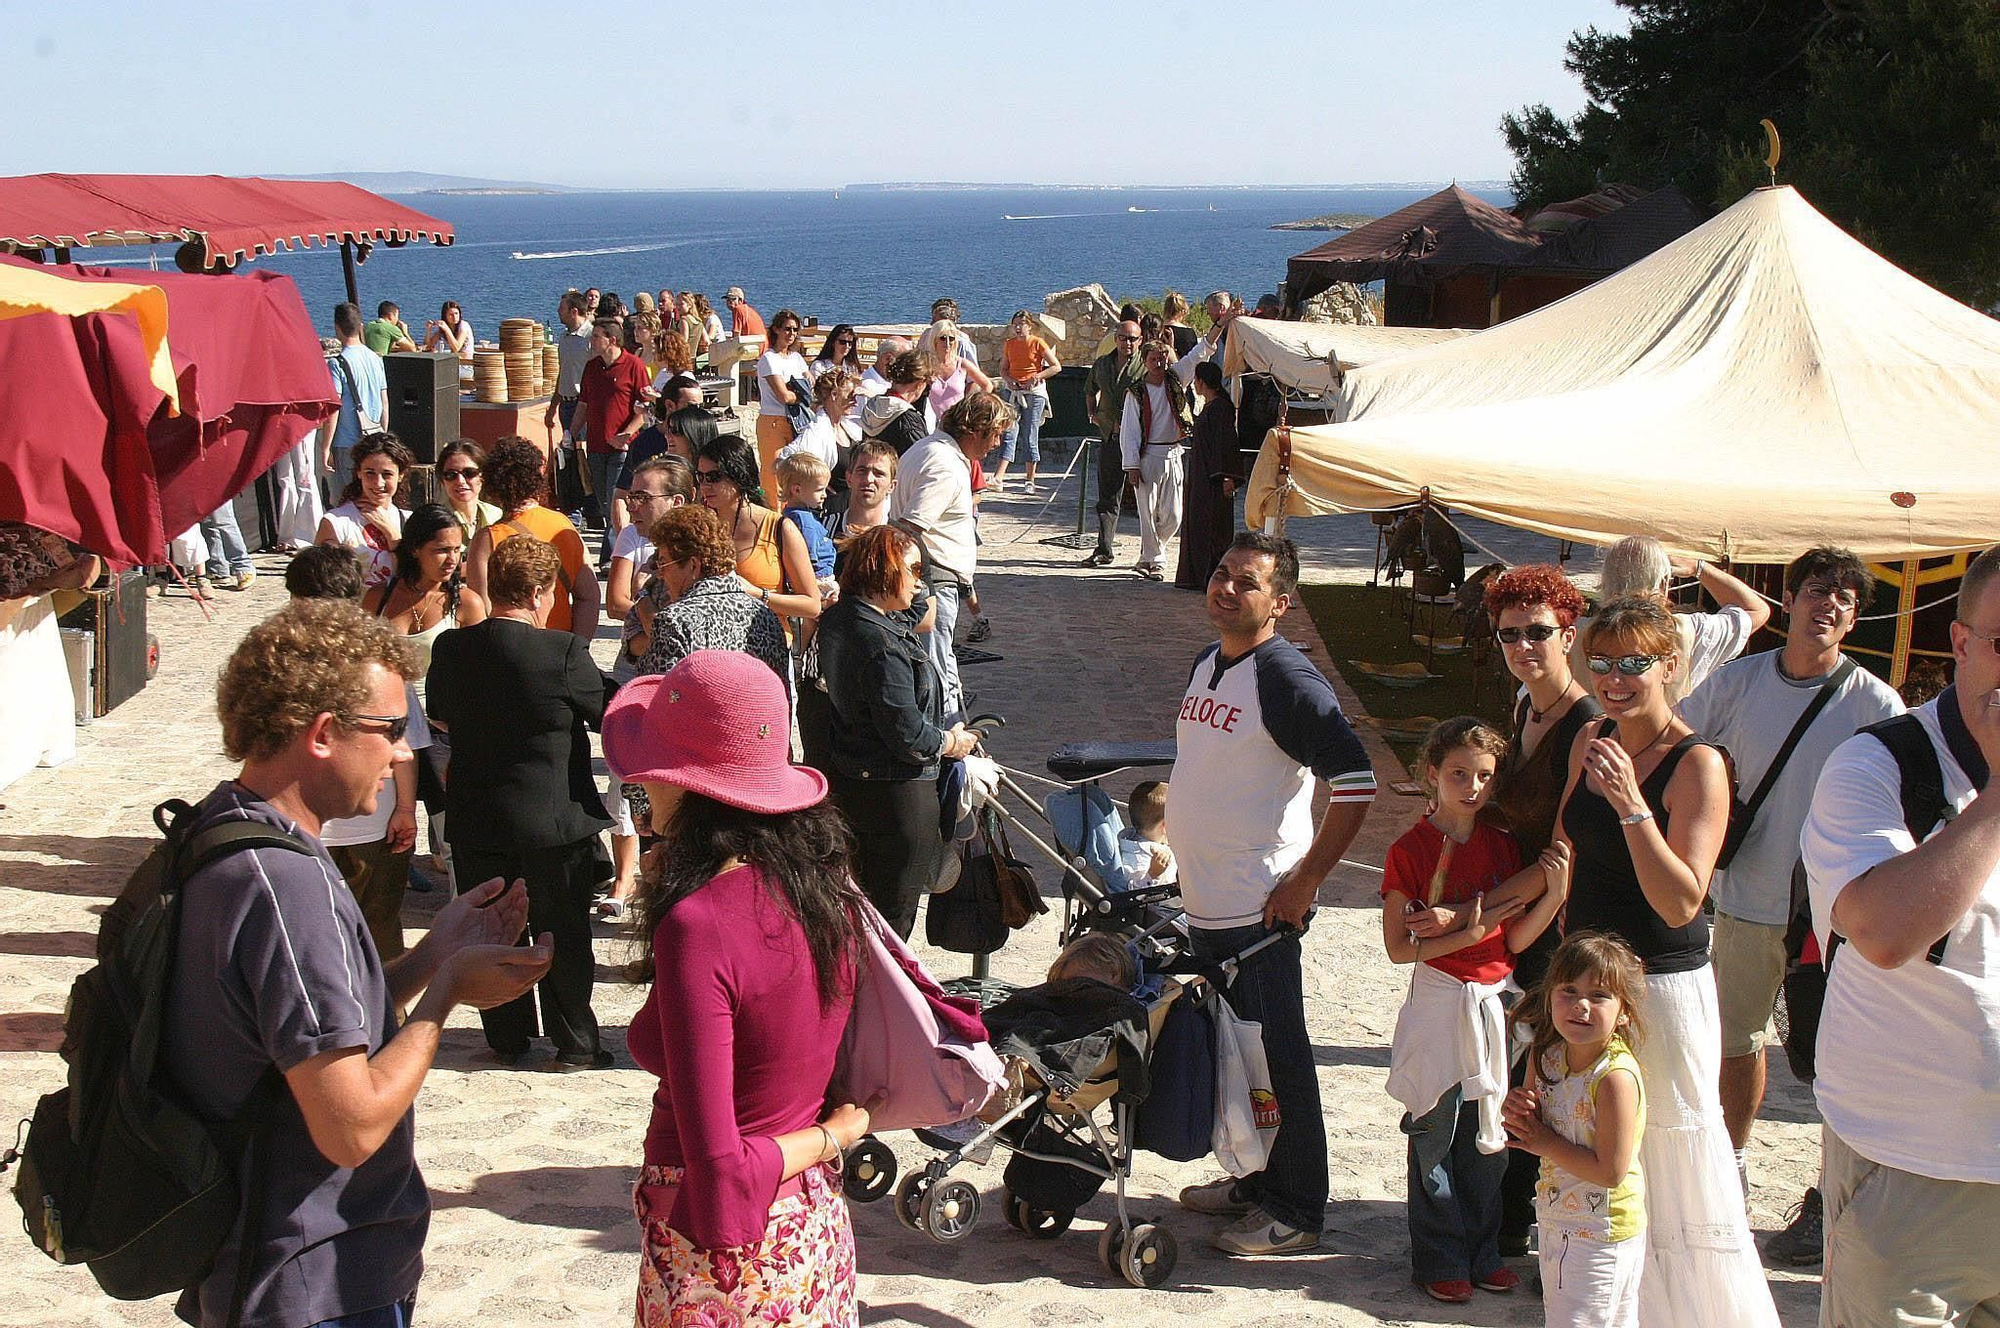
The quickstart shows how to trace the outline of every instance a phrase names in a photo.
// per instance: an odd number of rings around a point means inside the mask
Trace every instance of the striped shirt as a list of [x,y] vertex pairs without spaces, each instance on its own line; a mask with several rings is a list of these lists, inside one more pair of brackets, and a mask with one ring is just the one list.
[[1222,656],[1218,642],[1196,659],[1176,720],[1177,758],[1171,777],[1168,827],[1190,924],[1207,928],[1230,928],[1260,921],[1265,900],[1282,875],[1304,856],[1316,831],[1311,808],[1315,777],[1327,781],[1332,802],[1372,802],[1377,789],[1369,756],[1343,715],[1330,683],[1294,644],[1276,636],[1233,660]]

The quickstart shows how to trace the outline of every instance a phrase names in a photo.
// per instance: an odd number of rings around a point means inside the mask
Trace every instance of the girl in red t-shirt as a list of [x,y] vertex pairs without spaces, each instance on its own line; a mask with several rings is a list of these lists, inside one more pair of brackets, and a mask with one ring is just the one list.
[[[1505,1293],[1520,1279],[1501,1263],[1498,1246],[1506,1144],[1496,1114],[1507,1087],[1502,987],[1511,992],[1514,954],[1545,931],[1567,894],[1568,846],[1555,844],[1524,870],[1512,837],[1477,818],[1506,739],[1477,718],[1459,717],[1432,727],[1419,758],[1430,811],[1392,845],[1384,866],[1382,926],[1385,949],[1393,962],[1420,964],[1433,973],[1416,975],[1398,1023],[1391,1058],[1390,1091],[1410,1108],[1400,1126],[1409,1139],[1408,1208],[1415,1280],[1432,1297],[1452,1304],[1470,1300],[1475,1287]],[[1474,988],[1474,1002],[1463,1000],[1459,987]],[[1492,1091],[1468,1092],[1474,1082]]]

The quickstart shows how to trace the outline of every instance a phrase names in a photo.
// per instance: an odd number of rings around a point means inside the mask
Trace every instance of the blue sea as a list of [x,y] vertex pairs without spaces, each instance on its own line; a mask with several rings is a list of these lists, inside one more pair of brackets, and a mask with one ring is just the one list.
[[[377,248],[358,274],[363,307],[371,317],[378,300],[394,299],[419,338],[444,299],[457,299],[481,338],[492,338],[502,317],[526,316],[553,322],[557,298],[566,288],[595,286],[625,296],[668,287],[703,291],[721,311],[723,290],[739,284],[767,317],[782,305],[826,323],[924,322],[931,300],[949,294],[972,322],[1005,322],[1018,306],[1040,310],[1045,293],[1096,280],[1116,299],[1159,294],[1171,285],[1197,299],[1209,289],[1227,288],[1249,299],[1278,287],[1288,258],[1331,238],[1328,233],[1272,231],[1271,224],[1337,212],[1385,215],[1432,191],[1425,188],[1310,191],[995,188],[972,190],[828,190],[793,192],[649,192],[530,195],[408,195],[397,200],[454,224],[456,244]],[[344,297],[339,253],[315,248],[255,260],[298,281],[315,323],[330,330],[332,306]]]

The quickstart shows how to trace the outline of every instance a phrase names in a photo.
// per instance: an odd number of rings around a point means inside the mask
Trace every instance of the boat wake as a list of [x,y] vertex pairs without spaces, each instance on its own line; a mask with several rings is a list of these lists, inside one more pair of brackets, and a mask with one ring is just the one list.
[[1095,213],[1069,213],[1065,214],[1003,214],[1003,220],[1020,221],[1075,218],[1091,216],[1108,215],[1113,214]]
[[512,259],[525,261],[538,260],[566,259],[657,251],[694,243],[694,239],[678,239],[662,242],[561,251],[533,252],[512,251]]

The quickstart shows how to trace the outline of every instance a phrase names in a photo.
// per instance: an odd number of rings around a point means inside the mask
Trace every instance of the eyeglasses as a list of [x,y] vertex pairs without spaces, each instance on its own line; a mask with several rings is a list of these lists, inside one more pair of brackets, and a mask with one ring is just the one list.
[[938,338],[938,343],[942,345],[953,345],[957,343],[958,338],[954,337],[945,336]]
[[480,472],[479,468],[468,467],[441,471],[442,478],[448,481],[462,481],[468,483],[479,476]]
[[837,345],[852,346],[857,344],[855,338],[851,337],[836,338],[833,344]]
[[1966,626],[1968,635],[1973,638],[1987,643],[1996,655],[2000,655],[2000,633],[1982,633],[1960,620],[1960,625]]
[[1608,657],[1594,654],[1587,657],[1587,668],[1595,675],[1608,675],[1615,667],[1619,673],[1628,676],[1637,676],[1645,674],[1664,657],[1645,654],[1631,654],[1615,657]]
[[774,330],[778,332],[795,332],[799,331],[799,325],[793,324],[781,324]]
[[727,482],[727,478],[717,468],[704,471],[698,469],[695,473],[695,482],[699,485],[705,486]]
[[1522,639],[1537,643],[1546,641],[1556,634],[1560,629],[1553,624],[1535,623],[1522,627],[1510,627],[1497,629],[1495,633],[1496,638],[1501,644],[1511,645],[1519,643]]
[[410,721],[410,717],[407,713],[400,716],[384,716],[357,713],[341,716],[342,722],[352,728],[357,720],[382,724],[387,727],[381,733],[392,744],[402,741],[406,736]]
[[627,495],[628,504],[641,502],[650,503],[656,501],[663,501],[667,495],[640,490],[628,490]]
[[1854,610],[1858,605],[1858,596],[1852,589],[1831,586],[1823,582],[1811,581],[1801,585],[1798,592],[1800,598],[1826,602],[1841,610]]

